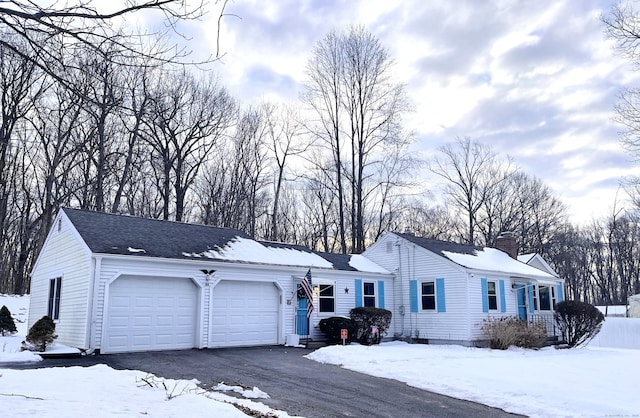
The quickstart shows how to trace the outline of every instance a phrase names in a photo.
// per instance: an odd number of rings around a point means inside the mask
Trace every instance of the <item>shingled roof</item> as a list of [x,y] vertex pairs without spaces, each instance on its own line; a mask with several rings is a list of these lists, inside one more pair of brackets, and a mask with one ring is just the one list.
[[407,233],[396,233],[401,237],[419,246],[446,258],[444,251],[456,253],[473,255],[478,251],[482,251],[483,247],[461,244],[439,240],[420,237]]
[[351,255],[316,252],[304,246],[291,244],[255,240],[245,232],[235,229],[152,219],[67,208],[61,209],[70,220],[91,251],[100,254],[115,254],[142,257],[152,257],[188,260],[208,260],[324,268],[347,271],[361,271],[382,272],[378,266],[359,270],[350,263]]
[[543,271],[512,258],[505,252],[495,248],[467,245],[432,239],[417,237],[411,234],[403,233],[398,233],[397,235],[411,242],[463,267],[472,269],[505,273],[515,276],[533,277],[541,279],[557,279],[557,276]]
[[184,259],[190,257],[183,254],[198,254],[211,250],[219,250],[237,237],[252,239],[249,235],[239,230],[160,220],[74,209],[62,209],[93,253],[137,255],[141,256]]

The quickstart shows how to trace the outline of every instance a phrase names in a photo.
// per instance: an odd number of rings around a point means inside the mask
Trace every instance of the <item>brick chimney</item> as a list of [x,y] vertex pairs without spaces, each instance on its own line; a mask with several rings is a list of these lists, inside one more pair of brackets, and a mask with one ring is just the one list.
[[514,233],[506,231],[500,234],[495,240],[495,248],[505,252],[512,258],[517,259],[518,253],[518,245]]

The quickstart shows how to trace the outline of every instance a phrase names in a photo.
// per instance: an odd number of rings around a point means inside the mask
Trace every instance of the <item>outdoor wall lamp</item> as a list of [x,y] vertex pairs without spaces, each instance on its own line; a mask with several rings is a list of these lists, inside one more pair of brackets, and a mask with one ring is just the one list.
[[212,275],[215,274],[216,270],[214,269],[209,270],[205,269],[201,269],[200,271],[205,274],[207,284],[208,284]]

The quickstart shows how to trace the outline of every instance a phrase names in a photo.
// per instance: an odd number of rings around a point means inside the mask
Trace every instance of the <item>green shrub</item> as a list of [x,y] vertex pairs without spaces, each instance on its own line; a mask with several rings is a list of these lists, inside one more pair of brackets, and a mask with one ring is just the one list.
[[587,343],[599,332],[605,319],[603,314],[594,306],[584,302],[569,300],[557,303],[555,310],[554,317],[560,331],[563,339],[567,344],[569,348],[576,347]]
[[527,348],[539,348],[544,346],[547,341],[546,327],[544,323],[528,323],[515,317],[500,317],[498,318],[489,318],[484,320],[481,328],[485,337],[489,342],[489,348],[505,350],[512,346]]
[[0,310],[0,333],[3,337],[8,334],[12,334],[18,332],[13,318],[8,308],[4,304]]
[[55,334],[55,324],[51,318],[47,316],[43,316],[32,326],[28,332],[26,339],[27,342],[33,345],[36,351],[44,352],[47,345],[51,344],[57,337]]
[[[385,335],[390,325],[392,315],[391,311],[385,309],[372,307],[358,307],[352,309],[350,312],[350,317],[357,324],[358,330],[357,340],[362,344],[368,345],[380,343],[383,335]],[[373,333],[374,326],[377,330],[377,334]]]
[[357,340],[358,327],[355,321],[347,317],[335,316],[336,317],[324,318],[319,323],[319,328],[324,333],[328,340],[329,344],[335,344],[342,343],[341,334],[342,329],[348,329],[348,337],[346,342],[349,343]]

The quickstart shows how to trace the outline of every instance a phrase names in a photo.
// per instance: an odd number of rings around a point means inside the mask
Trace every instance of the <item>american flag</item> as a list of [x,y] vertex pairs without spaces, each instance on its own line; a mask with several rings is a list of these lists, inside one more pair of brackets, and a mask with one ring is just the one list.
[[301,285],[307,299],[307,318],[310,317],[314,309],[313,300],[313,296],[312,281],[310,268],[302,280]]

